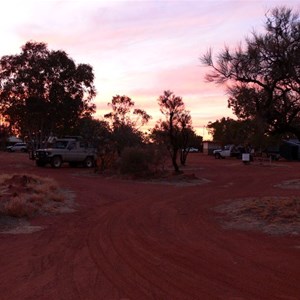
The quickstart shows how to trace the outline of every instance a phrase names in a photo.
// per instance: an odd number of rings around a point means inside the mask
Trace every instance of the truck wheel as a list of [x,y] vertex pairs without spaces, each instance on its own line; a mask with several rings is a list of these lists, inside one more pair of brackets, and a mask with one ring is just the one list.
[[87,157],[84,162],[84,166],[88,168],[92,168],[94,165],[94,161],[92,157]]
[[51,161],[51,166],[54,168],[60,168],[62,164],[62,160],[60,156],[54,156]]

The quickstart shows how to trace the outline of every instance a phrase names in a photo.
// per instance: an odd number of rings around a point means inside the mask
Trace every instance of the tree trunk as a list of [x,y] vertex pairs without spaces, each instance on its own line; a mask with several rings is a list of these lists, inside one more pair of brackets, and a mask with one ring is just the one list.
[[173,149],[172,158],[172,162],[174,169],[175,173],[180,173],[179,167],[177,163],[177,153],[178,151]]
[[181,153],[180,154],[180,162],[182,166],[185,166],[186,161],[188,153],[185,149],[182,149]]

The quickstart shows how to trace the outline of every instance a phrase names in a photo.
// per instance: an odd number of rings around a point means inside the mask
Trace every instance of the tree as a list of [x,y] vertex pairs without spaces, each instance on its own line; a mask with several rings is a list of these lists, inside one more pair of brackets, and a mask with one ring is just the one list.
[[125,147],[132,147],[141,144],[143,139],[142,137],[142,133],[140,130],[141,126],[145,125],[150,120],[151,116],[147,114],[143,109],[134,108],[135,103],[132,99],[127,96],[116,95],[112,99],[111,103],[108,103],[112,110],[112,111],[104,116],[105,118],[109,119],[111,123],[112,131],[113,138],[116,143],[118,154],[121,155],[121,153]]
[[28,42],[23,46],[20,54],[3,56],[0,60],[0,82],[1,86],[0,97],[0,108],[2,113],[7,121],[14,126],[23,137],[28,135],[31,140],[35,136],[39,135],[41,139],[48,136],[52,133],[58,135],[63,134],[67,134],[77,126],[80,119],[84,117],[89,116],[95,111],[95,105],[90,102],[96,94],[95,88],[93,84],[94,76],[91,65],[83,64],[76,65],[74,61],[63,51],[49,51],[45,43],[32,42]]
[[[253,119],[240,120],[242,119],[236,120],[224,117],[214,122],[209,122],[208,127],[209,133],[213,136],[213,140],[223,145],[223,146],[227,144],[242,145],[246,146],[249,145],[254,148],[259,152],[261,152],[268,147],[278,145],[282,136],[274,135],[270,136],[265,133],[261,125],[258,120]],[[289,138],[287,135],[285,138]]]
[[3,124],[0,123],[0,149],[4,149],[5,146],[9,137],[10,131],[9,132],[9,127],[7,125]]
[[74,135],[75,135],[79,134],[82,138],[92,144],[94,147],[99,148],[104,147],[105,143],[109,140],[110,140],[112,134],[110,130],[108,122],[90,117],[84,117],[79,120],[78,127],[74,129]]
[[261,34],[254,32],[251,37],[245,40],[245,47],[239,46],[235,51],[231,51],[228,46],[224,48],[214,61],[211,49],[201,58],[202,62],[211,68],[212,72],[206,75],[207,80],[222,85],[227,84],[227,88],[229,95],[228,106],[232,108],[237,117],[243,119],[256,119],[267,133],[277,134],[292,133],[300,139],[300,22],[299,15],[295,13],[290,9],[283,7],[276,8],[266,15],[265,32]]
[[209,133],[213,136],[213,140],[223,145],[228,144],[236,144],[234,145],[243,144],[253,144],[254,139],[253,138],[255,135],[258,139],[259,135],[262,138],[263,133],[258,132],[257,128],[256,123],[251,120],[236,120],[229,118],[224,117],[214,122],[210,122],[207,126]]
[[[163,95],[159,96],[158,101],[160,108],[161,113],[165,116],[165,120],[159,120],[156,125],[153,131],[153,136],[156,141],[163,141],[168,148],[171,158],[174,169],[176,173],[180,173],[179,167],[177,161],[179,151],[186,151],[189,141],[190,134],[192,130],[192,123],[190,113],[185,108],[184,102],[181,97],[177,96],[172,92],[168,90],[169,91],[164,91]],[[182,158],[182,162],[185,164],[186,156]],[[184,153],[187,155],[187,152]]]
[[193,147],[200,149],[202,146],[203,137],[202,136],[198,136],[195,132],[191,127],[187,127],[182,129],[182,143],[180,155],[180,161],[181,165],[185,165],[188,155],[190,152],[190,148]]

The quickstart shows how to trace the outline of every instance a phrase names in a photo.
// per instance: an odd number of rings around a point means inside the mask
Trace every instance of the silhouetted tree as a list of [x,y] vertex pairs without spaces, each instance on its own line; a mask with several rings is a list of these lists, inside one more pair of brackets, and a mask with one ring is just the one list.
[[[173,92],[169,91],[164,91],[163,95],[159,96],[158,101],[160,108],[161,113],[165,116],[165,120],[159,120],[156,124],[153,130],[152,135],[153,139],[159,142],[164,142],[168,149],[171,157],[172,162],[175,172],[180,172],[179,167],[177,161],[179,151],[180,152],[188,147],[190,133],[192,129],[190,113],[185,108],[182,98],[177,96]],[[181,162],[185,163],[186,155]]]
[[287,135],[284,136],[275,134],[271,135],[266,134],[263,125],[265,124],[260,124],[259,120],[254,119],[238,120],[224,117],[214,122],[210,122],[207,126],[209,133],[213,136],[213,140],[223,145],[229,144],[240,145],[250,145],[259,152],[261,152],[269,146],[279,145],[280,141],[283,137],[287,139],[291,137]]
[[99,149],[105,145],[107,141],[110,141],[112,135],[108,122],[90,117],[84,117],[79,120],[78,126],[74,131],[74,135],[79,135],[85,140],[92,144],[95,147],[99,148]]
[[134,107],[135,104],[133,100],[127,96],[117,95],[112,98],[112,102],[107,104],[111,107],[112,111],[104,116],[106,118],[110,120],[112,129],[112,137],[115,142],[119,156],[125,147],[132,147],[141,144],[143,140],[142,133],[140,130],[141,126],[145,125],[149,121],[151,116],[147,114],[144,110],[135,108]]
[[0,124],[0,148],[4,148],[6,144],[9,137],[10,131],[8,126],[3,124]]
[[202,145],[202,136],[198,136],[195,132],[191,127],[186,127],[188,128],[183,127],[181,131],[181,136],[182,142],[181,140],[182,147],[180,153],[180,161],[181,165],[185,165],[186,163],[187,158],[190,151],[190,148],[193,147],[200,149]]
[[235,51],[231,51],[227,46],[216,58],[215,62],[210,49],[201,59],[204,64],[212,68],[212,72],[207,75],[207,79],[218,84],[227,84],[229,96],[228,106],[232,108],[237,117],[243,119],[255,119],[259,121],[266,132],[275,134],[292,133],[300,139],[300,22],[299,15],[284,7],[272,9],[272,11],[266,15],[265,32],[260,34],[254,32],[251,37],[246,38],[244,48],[241,44]]
[[[207,126],[209,133],[213,136],[213,140],[223,145],[228,144],[236,144],[234,145],[242,144],[246,144],[251,142],[253,136],[256,135],[258,136],[259,134],[256,130],[256,123],[251,120],[236,120],[229,118],[224,117],[220,119],[213,122],[209,122]],[[264,135],[263,131],[260,135]]]
[[62,50],[56,51],[49,51],[45,43],[27,42],[22,48],[21,54],[3,56],[0,60],[0,82],[1,86],[0,95],[0,109],[6,120],[11,124],[24,136],[28,135],[31,138],[38,135],[42,138],[48,136],[52,133],[58,135],[63,134],[67,134],[77,126],[80,119],[86,116],[90,116],[95,110],[95,105],[90,102],[96,93],[93,83],[94,77],[93,71],[91,65],[83,64],[76,65],[74,61]]

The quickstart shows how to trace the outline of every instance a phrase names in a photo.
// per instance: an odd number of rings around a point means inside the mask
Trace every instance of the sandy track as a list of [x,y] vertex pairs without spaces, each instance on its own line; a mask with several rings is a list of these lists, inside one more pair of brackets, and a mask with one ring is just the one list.
[[285,190],[273,186],[283,181],[300,178],[299,164],[283,162],[263,165],[255,164],[246,167],[236,160],[218,160],[198,154],[191,155],[188,168],[199,177],[210,181],[202,185],[184,186],[140,183],[115,179],[106,179],[87,170],[64,168],[57,170],[49,168],[37,168],[24,155],[0,153],[1,172],[11,172],[22,171],[25,166],[28,172],[55,178],[62,186],[75,192],[78,206],[74,213],[45,217],[38,217],[31,221],[33,225],[43,226],[43,230],[35,233],[16,235],[0,234],[0,282],[0,300],[19,299],[288,299],[300,299],[300,238],[296,236],[272,236],[257,232],[222,229],[213,208],[231,199],[249,196],[297,195],[299,191],[291,189]]

